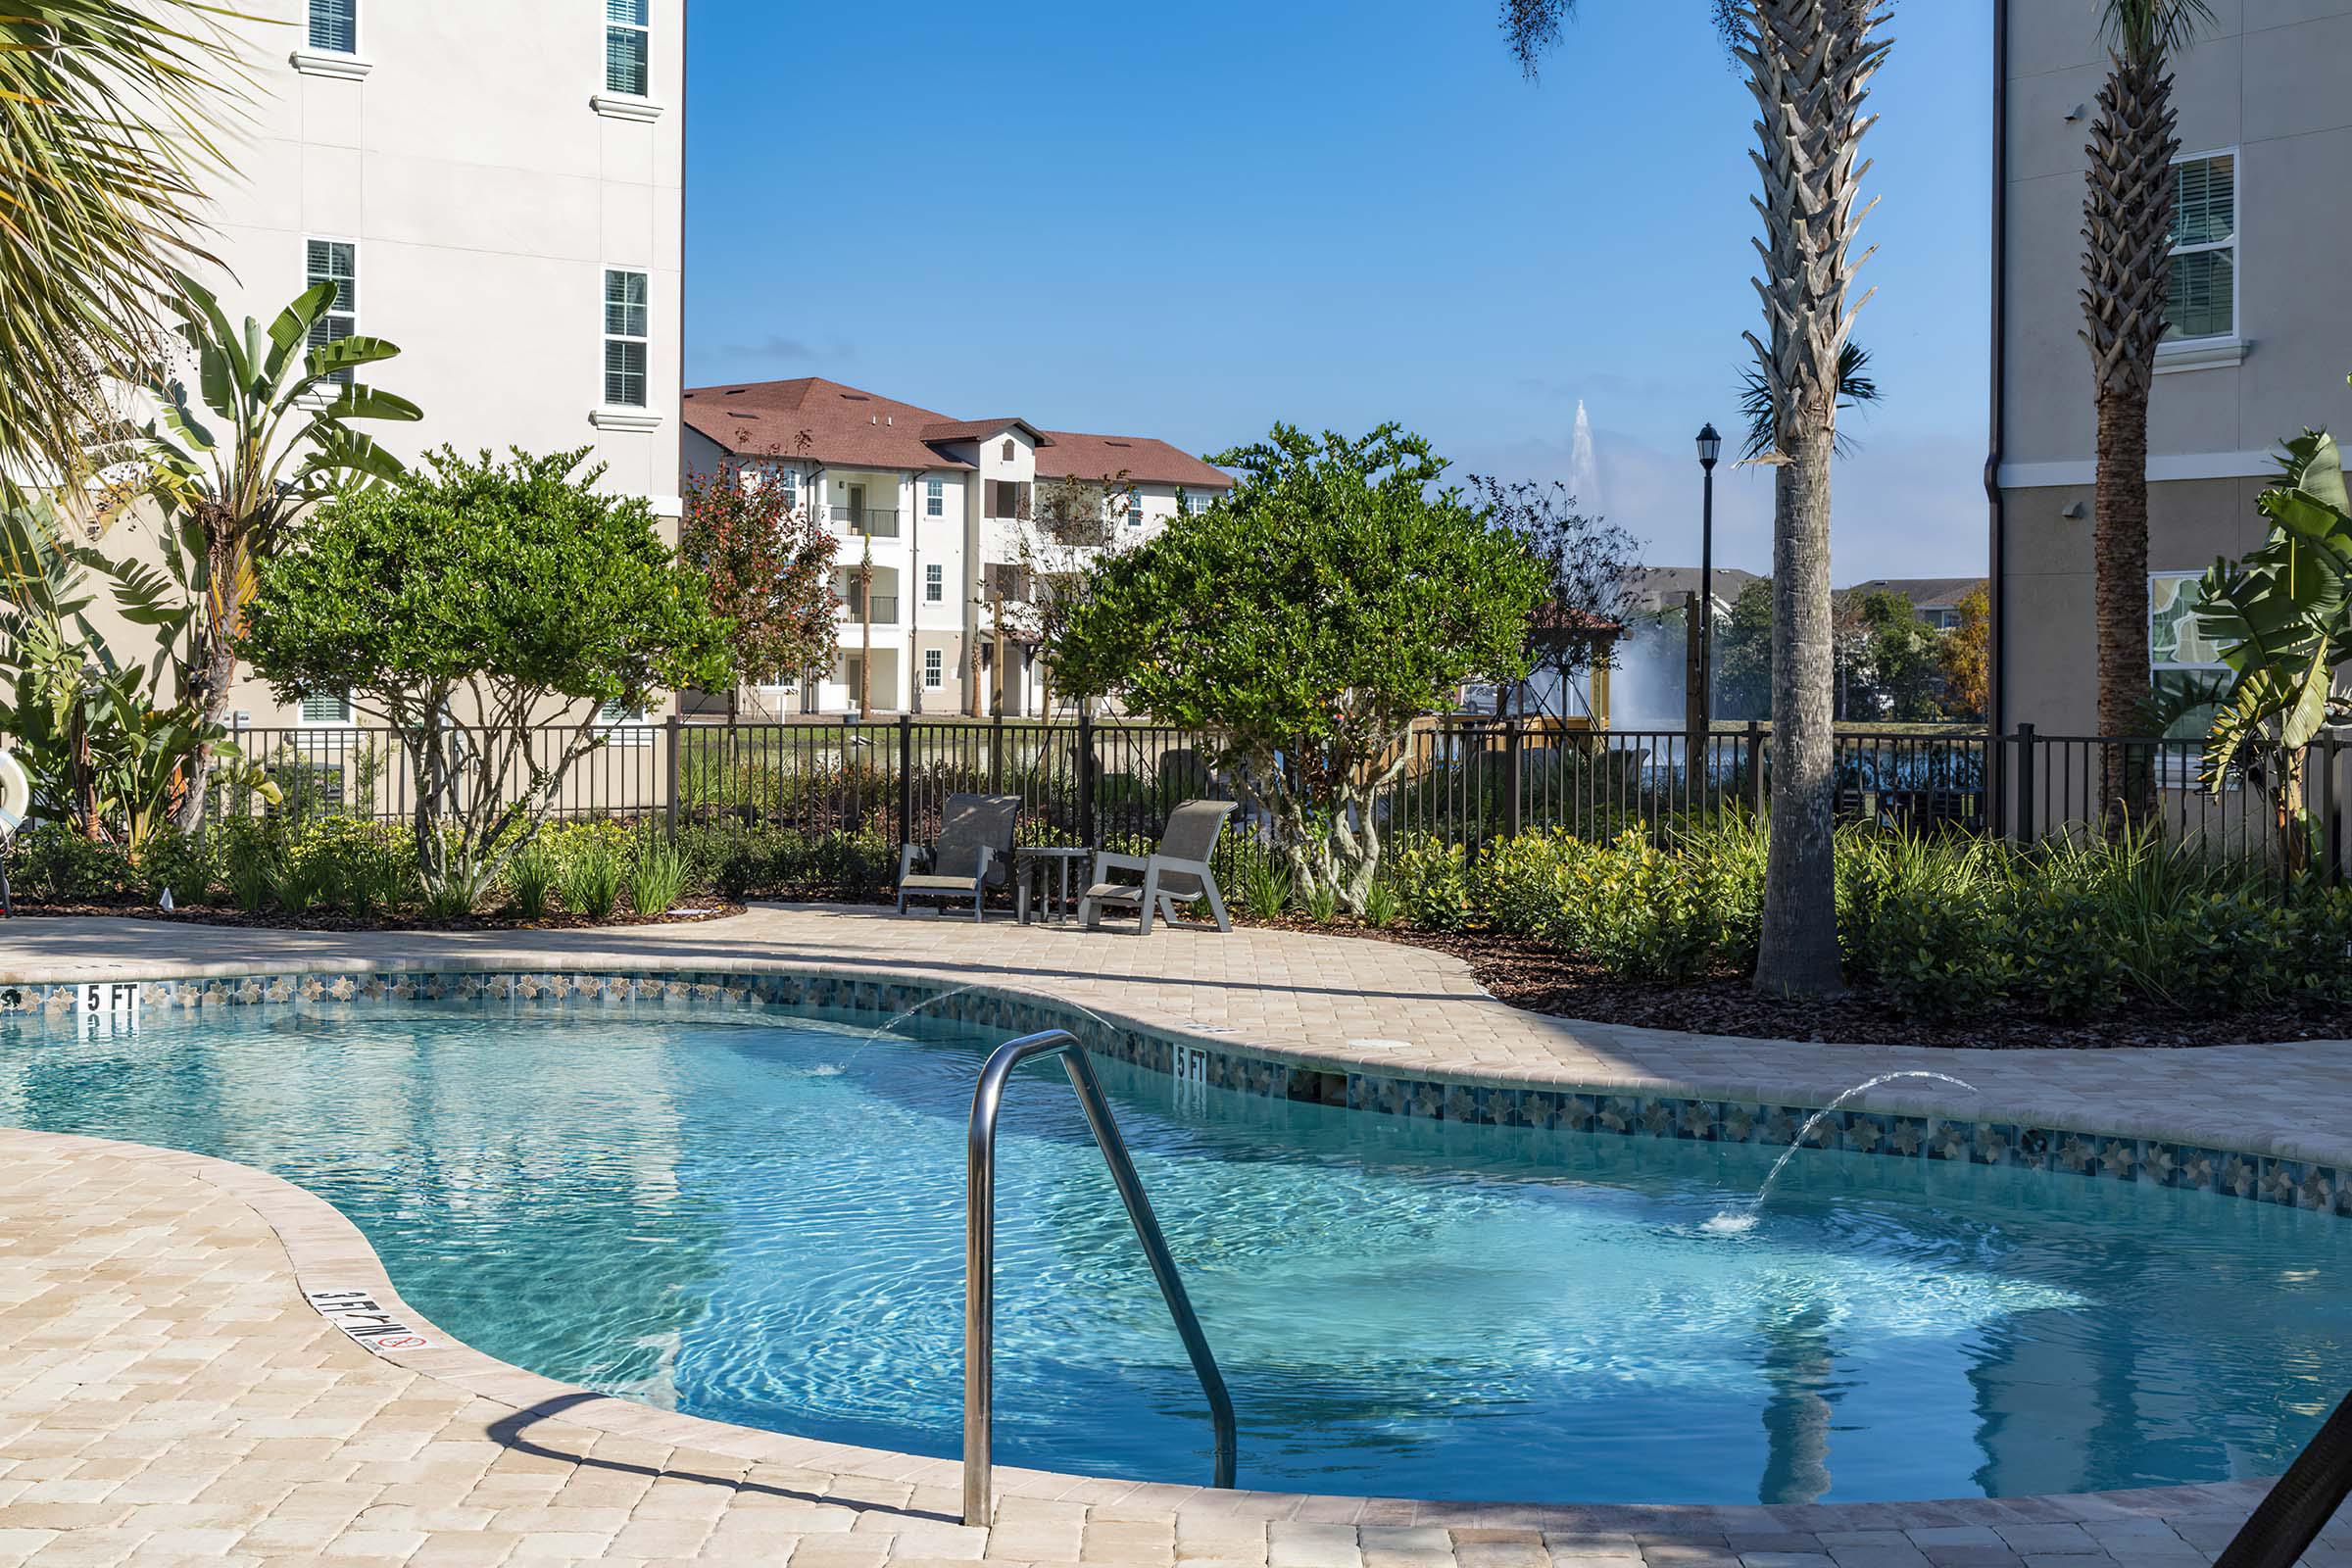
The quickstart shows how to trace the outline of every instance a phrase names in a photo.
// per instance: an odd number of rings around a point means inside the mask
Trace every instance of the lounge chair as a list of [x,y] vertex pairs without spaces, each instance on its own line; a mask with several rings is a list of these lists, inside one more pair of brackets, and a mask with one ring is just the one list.
[[[910,844],[902,845],[897,912],[906,913],[909,898],[972,901],[975,921],[980,921],[988,890],[1005,885],[1011,874],[1016,822],[1021,804],[1019,797],[959,794],[948,798],[937,842],[928,848]],[[918,860],[926,868],[918,875]]]
[[[1079,912],[1085,929],[1098,929],[1104,905],[1134,906],[1139,912],[1139,935],[1150,935],[1156,908],[1164,919],[1174,924],[1179,906],[1205,897],[1220,932],[1230,932],[1231,924],[1209,862],[1235,802],[1196,801],[1175,808],[1156,851],[1146,857],[1100,853],[1094,858],[1092,883],[1080,898]],[[1112,882],[1108,875],[1112,870],[1142,873],[1141,884]]]

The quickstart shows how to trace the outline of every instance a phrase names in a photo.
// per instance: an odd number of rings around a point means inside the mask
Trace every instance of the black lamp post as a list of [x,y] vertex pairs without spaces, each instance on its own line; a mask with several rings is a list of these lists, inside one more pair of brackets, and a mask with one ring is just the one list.
[[1711,421],[1703,426],[1696,439],[1698,457],[1703,472],[1701,589],[1698,608],[1702,620],[1699,665],[1700,693],[1698,706],[1702,720],[1711,726],[1712,710],[1712,532],[1713,475],[1723,442]]

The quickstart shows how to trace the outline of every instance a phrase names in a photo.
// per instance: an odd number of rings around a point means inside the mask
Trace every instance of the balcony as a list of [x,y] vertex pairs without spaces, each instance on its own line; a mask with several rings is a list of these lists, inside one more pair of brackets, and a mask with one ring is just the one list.
[[854,536],[873,538],[897,538],[900,533],[899,512],[895,509],[864,508],[836,504],[830,508],[831,521]]
[[[877,594],[871,595],[872,623],[879,626],[896,626],[899,620],[899,599],[896,594]],[[863,607],[868,601],[852,588],[844,597],[848,622],[854,626],[864,624]]]

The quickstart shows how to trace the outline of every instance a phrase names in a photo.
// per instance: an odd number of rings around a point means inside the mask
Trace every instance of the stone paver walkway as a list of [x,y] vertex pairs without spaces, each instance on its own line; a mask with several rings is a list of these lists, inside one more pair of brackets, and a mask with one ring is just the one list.
[[[326,1204],[269,1175],[196,1155],[0,1129],[0,1566],[315,1563],[351,1568],[552,1562],[792,1564],[794,1568],[958,1561],[1329,1568],[1439,1565],[1741,1565],[1745,1568],[2101,1568],[2208,1562],[2263,1489],[2242,1485],[2078,1497],[1768,1508],[1494,1507],[1214,1492],[1007,1471],[994,1530],[959,1525],[955,1465],[756,1433],[593,1396],[489,1361],[406,1310],[357,1232]],[[1130,939],[805,910],[764,910],[709,926],[568,936],[303,937],[142,922],[18,922],[0,929],[0,981],[425,963],[489,967],[878,967],[1019,987],[1156,1023],[1235,1031],[1221,1038],[1341,1060],[1410,1061],[1418,1071],[1810,1099],[1922,1055],[2046,1123],[2077,1107],[2085,1127],[2338,1159],[2352,1122],[2352,1044],[2142,1054],[1935,1053],[1682,1038],[1532,1019],[1484,999],[1453,959],[1394,946],[1277,934]],[[379,1354],[355,1343],[305,1304],[302,1289],[368,1291],[431,1343]],[[2352,1528],[2310,1556],[2314,1568],[2352,1568]],[[1900,1094],[1872,1103],[1895,1110],[1947,1107]]]

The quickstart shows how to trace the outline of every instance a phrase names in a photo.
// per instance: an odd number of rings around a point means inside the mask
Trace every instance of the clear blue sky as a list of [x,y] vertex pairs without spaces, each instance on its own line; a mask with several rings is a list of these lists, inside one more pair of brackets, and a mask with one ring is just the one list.
[[[994,12],[922,0],[869,7],[692,0],[688,172],[688,379],[696,383],[822,374],[964,417],[1014,414],[1051,427],[1157,435],[1200,453],[1257,436],[1276,419],[1355,432],[1392,418],[1425,433],[1466,472],[1565,479],[1575,408],[1584,399],[1597,433],[1600,508],[1645,540],[1652,561],[1697,560],[1697,476],[1689,439],[1704,419],[1732,429],[1744,330],[1755,324],[1750,101],[1694,0],[1589,0],[1538,83],[1523,82],[1503,44],[1493,0],[1206,0],[1107,6],[1050,0]],[[1982,0],[1906,0],[1874,97],[1871,301],[1860,320],[1886,402],[1850,426],[1862,447],[1839,473],[1836,532],[1838,580],[1983,569],[1990,10]],[[1769,476],[1746,468],[1719,482],[1718,561],[1756,569],[1769,565]]]

